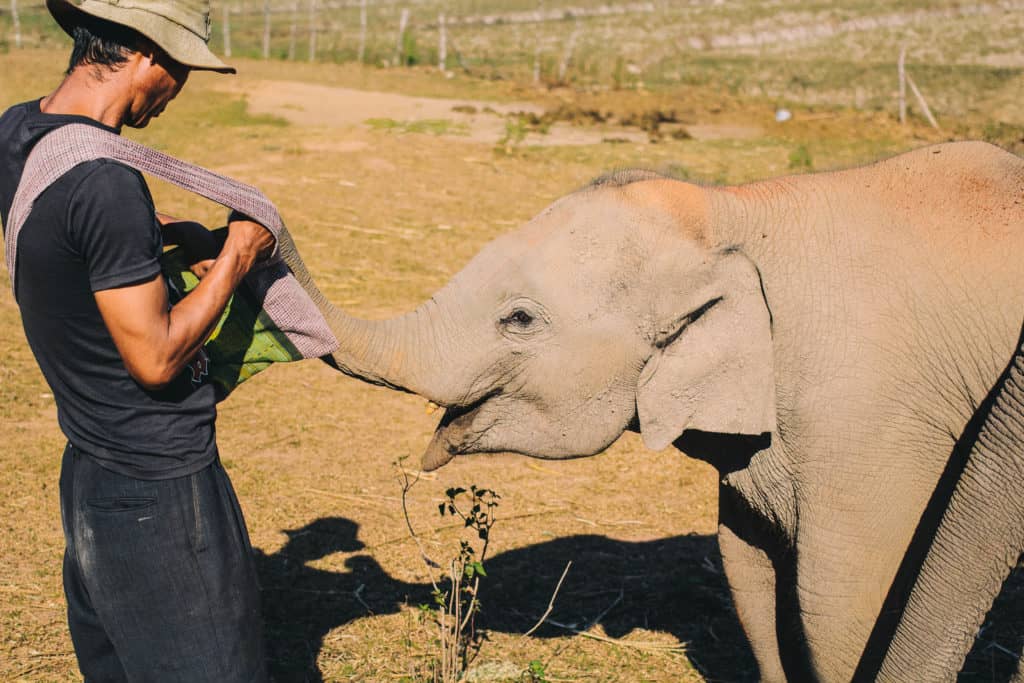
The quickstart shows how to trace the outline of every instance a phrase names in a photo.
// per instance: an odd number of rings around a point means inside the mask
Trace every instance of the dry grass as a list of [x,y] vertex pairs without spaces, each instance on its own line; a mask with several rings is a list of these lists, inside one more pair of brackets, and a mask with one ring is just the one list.
[[[258,185],[278,204],[320,285],[334,301],[359,315],[378,317],[408,310],[436,289],[486,242],[609,167],[635,165],[658,167],[704,181],[738,181],[787,172],[791,152],[803,144],[817,169],[854,164],[934,139],[923,128],[900,129],[884,114],[840,110],[825,117],[802,116],[783,127],[772,122],[770,105],[696,87],[662,93],[538,93],[512,85],[428,73],[241,61],[241,89],[267,78],[495,100],[531,99],[548,108],[564,101],[617,113],[674,108],[695,124],[759,126],[765,132],[756,139],[665,140],[659,143],[513,149],[511,154],[496,153],[491,143],[365,127],[302,127],[248,114],[239,96],[217,92],[213,76],[199,74],[152,129],[133,136],[151,145]],[[507,680],[486,672],[523,671],[532,660],[543,661],[550,681],[741,681],[753,677],[753,663],[732,610],[715,542],[715,472],[674,452],[650,453],[629,435],[596,459],[546,463],[512,456],[461,459],[420,483],[409,497],[409,510],[429,551],[442,557],[457,552],[457,531],[436,517],[447,487],[477,483],[502,495],[482,597],[481,626],[489,632],[480,657],[479,680]],[[418,457],[435,425],[422,400],[359,384],[313,362],[270,369],[223,404],[218,428],[222,456],[238,491],[258,553],[272,670],[280,680],[418,680],[432,646],[417,621],[415,605],[429,600],[430,585],[417,549],[406,532],[393,462],[401,455]],[[65,627],[60,579],[62,545],[57,496],[58,458],[62,444],[51,396],[31,358],[9,290],[0,286],[0,332],[9,344],[0,372],[0,558],[0,680],[74,680],[75,667]],[[29,50],[0,56],[0,108],[45,92],[58,81],[64,54]],[[224,213],[164,185],[153,186],[161,210],[218,224]],[[520,637],[542,614],[568,560],[573,564],[549,618],[564,626],[588,631],[604,638],[658,644],[656,648],[623,647],[546,624],[531,638]],[[1012,636],[992,630],[994,642],[1013,647]],[[967,121],[979,131],[987,120]]]

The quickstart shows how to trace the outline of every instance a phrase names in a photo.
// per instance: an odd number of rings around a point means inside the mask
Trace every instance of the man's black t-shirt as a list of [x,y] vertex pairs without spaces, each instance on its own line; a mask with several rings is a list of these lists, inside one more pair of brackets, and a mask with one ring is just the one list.
[[[17,296],[27,340],[54,395],[60,427],[70,442],[108,469],[137,478],[158,479],[190,474],[208,465],[216,456],[214,425],[216,414],[215,388],[188,368],[169,385],[158,391],[146,391],[130,376],[97,308],[93,292],[150,280],[158,273],[162,239],[151,196],[140,172],[110,160],[97,160],[78,165],[45,190],[36,201],[18,239]],[[43,135],[67,123],[84,123],[117,132],[87,117],[43,114],[38,100],[14,106],[0,117],[0,218],[5,224],[29,152]]]

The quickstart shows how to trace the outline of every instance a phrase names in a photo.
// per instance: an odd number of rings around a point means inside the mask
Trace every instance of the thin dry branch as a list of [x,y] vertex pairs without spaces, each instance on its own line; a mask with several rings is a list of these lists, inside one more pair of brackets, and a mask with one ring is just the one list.
[[927,103],[910,74],[906,72],[906,80],[922,109],[922,111],[931,126],[937,130],[941,130]]
[[595,626],[616,606],[621,602],[624,596],[624,592],[621,588],[614,601],[600,613],[595,617],[587,627],[588,631]]
[[555,588],[548,605],[547,609],[533,627],[523,634],[523,637],[527,637],[533,634],[544,622],[548,617],[553,609],[554,603],[566,576],[573,562],[569,560]]
[[362,596],[362,592],[365,588],[365,584],[361,584],[351,593],[356,599],[366,610],[368,614],[373,615],[374,613],[368,604],[363,600]]
[[[648,652],[674,654],[684,652],[689,643],[678,643],[671,645],[646,641],[628,641],[595,634],[590,632],[614,607],[620,603],[624,596],[621,589],[616,599],[588,624],[582,629],[550,619],[542,617],[542,621],[581,636],[614,645]],[[532,630],[525,635],[529,635]]]
[[417,545],[423,561],[428,568],[428,575],[435,591],[440,591],[434,576],[433,569],[438,566],[426,553],[422,544],[412,525],[407,506],[407,495],[409,491],[419,480],[418,474],[410,483],[408,472],[399,464],[397,466],[401,474],[400,483],[402,487],[401,501],[403,514],[409,533]]
[[673,645],[643,641],[629,641],[607,637],[581,630],[566,624],[548,619],[547,623],[581,636],[621,647],[629,648],[647,652],[672,654],[685,652],[688,643],[678,643]]

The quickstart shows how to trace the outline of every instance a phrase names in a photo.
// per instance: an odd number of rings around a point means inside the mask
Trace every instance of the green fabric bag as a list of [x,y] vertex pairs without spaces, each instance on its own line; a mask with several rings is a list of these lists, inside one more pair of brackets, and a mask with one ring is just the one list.
[[[273,363],[297,361],[304,358],[262,309],[262,303],[243,279],[228,303],[220,320],[203,348],[206,355],[204,367],[193,367],[194,374],[206,373],[216,388],[218,401],[223,400],[240,384],[263,370]],[[162,272],[168,282],[170,303],[175,304],[199,284],[199,279],[190,271],[185,250],[179,246],[165,251],[160,260]],[[222,228],[213,232],[222,242],[228,229]]]

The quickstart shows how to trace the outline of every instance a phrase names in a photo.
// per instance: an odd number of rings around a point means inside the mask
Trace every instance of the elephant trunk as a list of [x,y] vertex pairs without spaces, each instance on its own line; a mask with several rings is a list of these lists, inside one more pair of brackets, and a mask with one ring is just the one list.
[[965,433],[975,432],[976,436],[965,444],[961,475],[957,479],[948,505],[942,515],[878,673],[878,681],[930,680],[934,681],[954,680],[991,605],[1024,549],[1024,498],[1018,494],[1024,489],[1024,333],[1016,354]]
[[442,307],[436,296],[412,312],[392,319],[376,321],[358,319],[348,315],[330,303],[316,285],[299,255],[289,234],[283,230],[279,242],[281,256],[323,315],[340,343],[340,348],[325,360],[343,373],[370,383],[418,394],[442,405],[449,405],[460,398],[447,388],[450,384],[450,370],[437,340],[446,338],[433,328],[449,318],[441,313]]
[[453,401],[440,387],[443,372],[430,327],[437,314],[431,310],[438,307],[432,299],[413,312],[388,320],[373,321],[354,318],[337,309],[328,310],[326,318],[342,347],[333,354],[333,364],[344,373],[370,383],[418,394],[445,406]]

